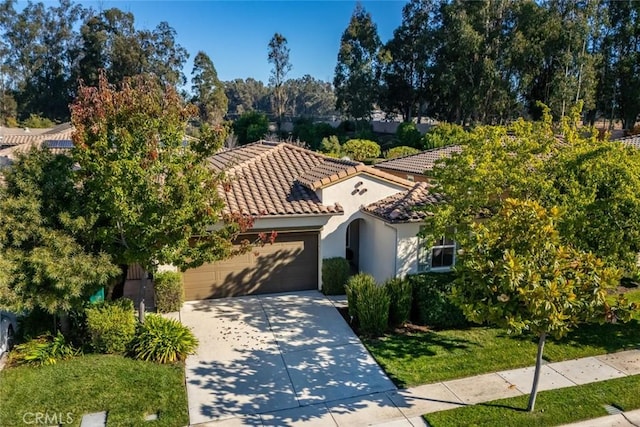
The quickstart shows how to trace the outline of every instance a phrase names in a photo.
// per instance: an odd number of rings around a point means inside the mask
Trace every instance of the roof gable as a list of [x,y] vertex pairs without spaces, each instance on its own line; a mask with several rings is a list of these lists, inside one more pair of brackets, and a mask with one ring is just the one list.
[[420,208],[443,201],[443,198],[436,194],[433,194],[429,192],[430,184],[423,182],[415,184],[410,190],[405,191],[392,195],[372,204],[362,207],[363,211],[382,219],[390,223],[402,223],[421,222],[430,214]]
[[425,171],[432,170],[438,160],[442,158],[450,157],[454,153],[458,153],[462,151],[462,146],[458,145],[453,145],[444,147],[426,150],[419,153],[396,158],[377,163],[374,167],[378,168],[404,172],[415,174],[424,174]]

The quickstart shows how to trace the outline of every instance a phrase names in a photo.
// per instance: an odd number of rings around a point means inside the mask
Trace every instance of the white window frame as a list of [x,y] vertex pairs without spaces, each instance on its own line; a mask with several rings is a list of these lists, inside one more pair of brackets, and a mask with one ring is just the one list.
[[[446,272],[450,271],[454,265],[455,267],[457,247],[456,242],[452,240],[450,244],[447,244],[446,236],[443,236],[435,242],[436,244],[427,245],[427,240],[421,237],[419,238],[417,258],[417,271],[421,273],[424,272]],[[432,266],[433,258],[433,251],[439,249],[453,249],[452,261],[451,265],[435,267]]]

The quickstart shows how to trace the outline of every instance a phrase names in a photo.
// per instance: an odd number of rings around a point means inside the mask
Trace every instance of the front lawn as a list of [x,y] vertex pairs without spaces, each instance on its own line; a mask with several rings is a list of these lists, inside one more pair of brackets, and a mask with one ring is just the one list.
[[525,412],[528,401],[528,395],[448,410],[425,415],[424,417],[432,427],[459,425],[464,426],[494,426],[498,425],[506,427],[555,426],[608,415],[603,405],[613,405],[625,411],[640,408],[640,394],[633,391],[640,389],[640,375],[621,378],[561,389],[539,392],[534,413]]
[[[52,366],[7,368],[0,373],[0,426],[24,425],[23,417],[28,413],[66,414],[71,412],[72,426],[79,426],[83,414],[108,410],[107,426],[147,425],[152,426],[176,426],[188,424],[187,402],[182,365],[163,365],[133,360],[119,356],[99,355],[88,355],[60,362]],[[160,414],[157,421],[145,423],[144,416],[156,412]],[[32,421],[34,415],[27,415],[27,421]]]
[[[377,339],[363,339],[364,344],[398,386],[405,387],[476,375],[485,373],[530,366],[534,365],[537,348],[537,338],[530,335],[518,336],[509,336],[504,330],[490,327],[473,327],[465,329],[434,331],[425,331],[406,329],[401,333],[389,334]],[[544,351],[544,358],[552,362],[602,354],[628,349],[640,347],[640,325],[637,318],[626,324],[583,325],[560,341],[549,338]],[[639,290],[628,293],[629,300],[637,300],[640,295]]]

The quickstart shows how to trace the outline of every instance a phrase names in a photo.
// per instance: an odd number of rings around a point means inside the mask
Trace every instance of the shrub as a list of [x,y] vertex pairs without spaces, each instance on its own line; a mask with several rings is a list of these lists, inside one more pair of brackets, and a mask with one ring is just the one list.
[[118,300],[98,303],[86,309],[86,319],[88,332],[93,350],[100,353],[113,354],[124,353],[134,337],[136,326],[136,321],[132,302],[127,299],[120,299]]
[[249,111],[242,114],[233,124],[233,130],[238,139],[238,143],[241,145],[257,141],[262,138],[267,134],[269,126],[268,118],[265,114],[254,111]]
[[184,302],[184,289],[182,279],[182,274],[178,272],[168,271],[155,274],[154,279],[154,285],[157,311],[163,313],[179,311],[181,309]]
[[49,128],[55,126],[55,122],[54,122],[49,119],[36,114],[31,114],[28,118],[22,121],[22,126],[29,128]]
[[416,154],[421,151],[417,149],[409,146],[397,146],[399,147],[394,147],[388,150],[385,154],[385,159],[391,159]]
[[322,264],[322,290],[325,295],[341,295],[345,294],[345,286],[349,277],[350,271],[349,263],[345,258],[339,257],[323,259]]
[[59,360],[64,360],[79,354],[79,351],[75,349],[68,343],[62,334],[59,331],[56,336],[49,334],[41,335],[22,344],[16,346],[11,354],[10,359],[10,364],[38,366],[55,364]]
[[416,124],[412,122],[404,122],[400,123],[396,131],[396,139],[399,144],[403,146],[407,146],[415,148],[421,148],[422,144],[422,136],[418,130]]
[[366,159],[379,157],[381,151],[380,147],[376,142],[364,139],[351,139],[344,144],[343,149],[344,153],[350,157],[354,160],[359,161]]
[[[350,278],[347,285],[347,293],[349,308],[349,313],[355,312],[355,316],[358,322],[361,333],[365,335],[378,336],[384,332],[388,323],[390,298],[385,287],[377,285],[374,278],[370,275],[361,273]],[[353,305],[356,310],[351,310]]]
[[443,122],[431,128],[423,137],[423,145],[425,149],[430,149],[442,147],[450,145],[461,144],[465,144],[469,139],[469,133],[465,131],[463,127],[459,125]]
[[384,285],[390,298],[389,313],[389,326],[395,326],[401,325],[409,320],[412,302],[412,287],[410,282],[406,279],[394,278],[386,281]]
[[412,313],[411,317],[414,322],[436,328],[453,328],[466,326],[468,323],[461,310],[450,301],[451,288],[454,277],[453,273],[423,273],[425,274],[411,275],[406,279],[411,283],[413,298]]
[[132,346],[132,355],[137,359],[148,361],[152,361],[164,364],[183,360],[190,354],[194,353],[198,345],[198,341],[189,329],[176,320],[165,318],[159,315],[150,314],[147,315],[144,323],[139,325],[137,333]]

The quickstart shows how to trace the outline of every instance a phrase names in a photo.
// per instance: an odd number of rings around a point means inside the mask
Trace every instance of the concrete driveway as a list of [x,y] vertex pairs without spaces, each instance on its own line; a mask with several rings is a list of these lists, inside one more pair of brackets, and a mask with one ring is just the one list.
[[322,424],[323,414],[316,411],[327,406],[317,404],[353,398],[396,389],[393,383],[389,380],[340,315],[329,299],[315,291],[286,294],[277,294],[192,302],[185,304],[180,314],[181,321],[191,328],[200,341],[199,352],[186,360],[186,381],[189,405],[190,424],[196,424],[236,417],[249,421],[254,414],[281,413],[295,413],[297,419],[288,418],[293,422],[316,420]]

